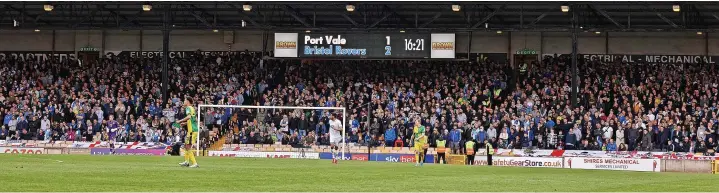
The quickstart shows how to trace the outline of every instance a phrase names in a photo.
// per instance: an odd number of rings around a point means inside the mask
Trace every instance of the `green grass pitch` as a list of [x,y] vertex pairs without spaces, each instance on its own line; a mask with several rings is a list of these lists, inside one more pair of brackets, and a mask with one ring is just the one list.
[[700,174],[634,172],[566,169],[439,165],[426,164],[422,167],[416,167],[408,163],[344,161],[337,165],[332,165],[330,160],[266,159],[198,157],[201,168],[191,168],[181,167],[176,164],[182,161],[183,157],[59,155],[20,155],[0,154],[0,192],[26,192],[30,191],[79,192],[143,192],[172,191],[215,192],[264,191],[279,192],[286,191],[379,192],[405,192],[409,191],[430,192],[458,191],[462,192],[513,191],[524,192],[547,191],[578,192],[593,191],[636,191],[649,192],[653,191],[672,192],[677,191],[710,192],[716,191],[716,184],[719,180],[719,175]]

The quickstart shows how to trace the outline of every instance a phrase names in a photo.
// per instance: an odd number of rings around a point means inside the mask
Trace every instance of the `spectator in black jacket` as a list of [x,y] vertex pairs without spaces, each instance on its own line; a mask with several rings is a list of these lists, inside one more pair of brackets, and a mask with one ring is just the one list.
[[289,145],[295,148],[303,147],[302,146],[302,144],[300,142],[299,137],[296,131],[295,133],[293,133],[291,137],[289,139]]
[[37,133],[40,128],[40,122],[41,121],[37,120],[37,116],[33,116],[31,121],[28,123],[28,127],[29,131],[28,134],[33,137],[31,138],[36,138]]
[[304,136],[303,137],[307,135],[307,130],[309,126],[308,122],[305,117],[304,114],[301,114],[298,123],[298,127],[300,136]]
[[28,134],[27,136],[28,128],[28,121],[23,117],[25,116],[19,116],[16,125],[16,130],[18,134],[16,135],[20,136],[21,139],[26,140],[27,140]]
[[639,132],[637,128],[631,127],[627,130],[628,134],[628,145],[629,151],[631,151],[635,150],[636,147],[636,143],[639,136]]

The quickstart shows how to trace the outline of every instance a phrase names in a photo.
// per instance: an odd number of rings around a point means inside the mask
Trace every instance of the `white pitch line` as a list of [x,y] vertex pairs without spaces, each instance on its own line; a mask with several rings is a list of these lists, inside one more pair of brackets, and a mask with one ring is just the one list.
[[44,158],[37,158],[31,157],[17,156],[21,158],[32,159],[45,160],[54,161],[59,163],[63,163],[63,161],[59,160]]

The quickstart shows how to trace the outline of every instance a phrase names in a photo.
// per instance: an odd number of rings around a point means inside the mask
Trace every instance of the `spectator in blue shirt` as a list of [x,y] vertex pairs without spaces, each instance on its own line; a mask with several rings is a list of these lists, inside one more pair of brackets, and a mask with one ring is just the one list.
[[394,145],[394,141],[395,141],[397,137],[396,130],[395,126],[391,126],[393,127],[388,128],[385,133],[385,143],[387,147],[390,147]]
[[549,129],[553,129],[556,124],[553,120],[549,119],[551,120],[547,121],[545,126]]
[[474,138],[481,144],[483,144],[486,139],[486,132],[484,128],[480,128],[479,132],[478,132],[476,137]]
[[529,137],[527,133],[524,133],[524,136],[521,138],[522,142],[522,146],[523,148],[527,148],[531,147],[532,143],[532,142]]
[[605,150],[610,151],[617,151],[617,146],[613,139],[609,139],[609,143],[607,145],[607,149]]
[[351,125],[353,130],[357,130],[359,128],[360,124],[359,120],[356,119],[358,118],[356,118],[352,120],[352,125]]
[[450,147],[454,153],[459,153],[460,146],[461,134],[462,131],[457,127],[455,127],[450,133],[449,140],[451,143],[451,147]]
[[6,114],[4,118],[3,125],[8,125],[10,121],[11,119],[12,121],[12,117],[13,117],[11,113],[7,113],[9,114]]

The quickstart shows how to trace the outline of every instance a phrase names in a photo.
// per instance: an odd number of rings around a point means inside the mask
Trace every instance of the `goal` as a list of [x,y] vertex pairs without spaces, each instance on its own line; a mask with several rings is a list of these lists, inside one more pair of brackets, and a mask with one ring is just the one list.
[[[341,159],[345,158],[345,154],[347,145],[346,137],[347,139],[347,110],[343,107],[317,107],[295,106],[261,106],[239,105],[207,105],[201,104],[197,106],[197,121],[201,124],[200,128],[204,130],[208,129],[205,123],[208,115],[208,111],[219,111],[226,116],[228,111],[231,115],[240,114],[248,109],[250,109],[247,113],[251,113],[250,117],[255,118],[255,115],[260,116],[262,113],[262,118],[265,119],[264,116],[269,111],[273,112],[277,111],[284,112],[298,111],[316,116],[315,115],[313,111],[317,111],[325,113],[330,113],[342,116],[335,116],[342,121],[342,127],[341,136],[342,134],[341,145],[339,155]],[[199,145],[195,146],[199,155],[200,149],[200,136],[195,143]],[[321,113],[316,117],[322,117]],[[223,123],[220,125],[225,125],[229,123]],[[230,120],[226,117],[224,117],[225,120]],[[280,125],[276,125],[276,127],[281,127]],[[314,127],[309,129],[314,130]]]

